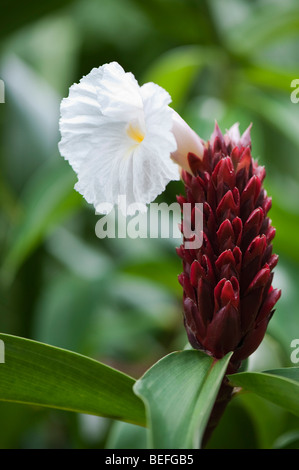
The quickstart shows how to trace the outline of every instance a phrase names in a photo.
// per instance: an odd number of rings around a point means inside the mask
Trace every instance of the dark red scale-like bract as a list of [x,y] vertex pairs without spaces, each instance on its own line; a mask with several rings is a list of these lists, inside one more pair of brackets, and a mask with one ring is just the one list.
[[280,290],[272,288],[273,270],[279,257],[272,253],[272,243],[275,231],[267,214],[271,206],[271,201],[262,185],[266,170],[251,157],[250,126],[239,139],[235,139],[228,133],[223,136],[217,124],[210,140],[205,145],[204,153],[202,158],[189,153],[188,160],[191,172],[182,171],[186,194],[177,198],[182,207],[184,203],[191,203],[192,208],[198,203],[203,203],[203,243],[199,249],[185,249],[185,238],[177,251],[183,262],[183,273],[178,277],[183,288],[184,322],[190,344],[197,349],[203,350],[215,358],[221,358],[230,351],[234,351],[230,364],[230,372],[237,371],[242,361],[250,356],[258,347],[264,336],[275,305],[281,294]]

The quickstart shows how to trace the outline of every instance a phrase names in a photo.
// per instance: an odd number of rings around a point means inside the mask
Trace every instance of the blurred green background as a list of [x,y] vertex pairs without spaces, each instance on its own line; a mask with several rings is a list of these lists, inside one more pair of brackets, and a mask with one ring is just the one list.
[[[252,122],[253,155],[267,168],[266,188],[274,200],[270,214],[277,231],[274,247],[280,258],[273,283],[282,289],[282,295],[264,341],[248,363],[252,371],[293,365],[290,361],[292,339],[299,338],[298,286],[299,244],[299,105],[291,102],[291,81],[299,77],[299,3],[295,0],[281,2],[277,0],[146,0],[90,0],[30,1],[25,6],[18,0],[1,0],[0,5],[1,18],[0,41],[0,78],[5,82],[5,104],[0,104],[1,160],[0,188],[1,332],[27,337],[69,349],[98,359],[138,378],[150,365],[169,352],[185,346],[187,340],[182,321],[182,292],[177,280],[182,266],[174,250],[180,240],[152,239],[98,239],[94,233],[98,216],[73,189],[76,180],[72,169],[59,155],[57,145],[59,138],[58,124],[60,100],[68,94],[68,87],[94,68],[116,59],[127,71],[133,71],[140,84],[152,80],[168,90],[173,100],[173,106],[204,139],[209,138],[216,118],[223,131],[238,120],[242,132]],[[144,431],[140,428],[95,417],[0,402],[0,448],[135,448],[144,446]],[[255,396],[248,394],[233,400],[211,442],[209,447],[232,448],[252,448],[299,447],[299,419]],[[173,181],[158,201],[174,202],[176,193],[184,192],[182,183]]]

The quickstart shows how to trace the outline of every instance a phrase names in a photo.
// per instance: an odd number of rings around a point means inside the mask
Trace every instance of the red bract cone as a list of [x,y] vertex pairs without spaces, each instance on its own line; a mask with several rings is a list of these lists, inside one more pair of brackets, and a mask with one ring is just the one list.
[[[187,249],[184,242],[177,251],[183,262],[183,273],[178,277],[184,292],[184,322],[190,343],[196,349],[202,350],[217,359],[221,358],[230,351],[234,352],[229,365],[228,373],[236,372],[244,359],[248,357],[257,349],[263,338],[275,304],[280,296],[280,291],[272,288],[273,269],[277,263],[279,257],[272,253],[272,241],[276,233],[267,214],[271,206],[271,201],[262,185],[265,175],[265,169],[252,159],[251,150],[250,128],[240,137],[236,124],[224,137],[217,124],[210,140],[206,145],[202,159],[190,153],[188,159],[191,172],[182,171],[182,178],[185,184],[186,196],[177,197],[180,204],[191,203],[192,208],[197,203],[203,203],[203,243],[199,249]],[[221,393],[224,403],[218,400],[218,408],[224,408],[231,392],[223,385]]]

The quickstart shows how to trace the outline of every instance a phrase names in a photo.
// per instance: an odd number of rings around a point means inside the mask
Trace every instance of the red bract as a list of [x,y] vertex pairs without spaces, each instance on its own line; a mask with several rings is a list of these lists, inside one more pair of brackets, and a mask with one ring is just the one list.
[[185,184],[186,196],[177,197],[182,207],[184,203],[191,203],[191,208],[197,203],[203,203],[203,245],[198,249],[186,249],[183,243],[177,251],[183,262],[183,273],[178,277],[184,291],[184,321],[189,340],[193,347],[204,351],[216,358],[221,358],[229,352],[234,351],[230,364],[229,372],[237,371],[242,361],[254,352],[263,339],[269,321],[274,312],[273,308],[282,293],[271,286],[273,275],[272,271],[278,260],[278,256],[272,253],[272,242],[275,232],[267,215],[271,205],[271,201],[262,185],[266,172],[251,156],[250,128],[240,137],[236,139],[229,133],[223,136],[217,124],[210,140],[206,144],[202,160],[189,152],[188,159],[192,174],[182,171],[182,177]]

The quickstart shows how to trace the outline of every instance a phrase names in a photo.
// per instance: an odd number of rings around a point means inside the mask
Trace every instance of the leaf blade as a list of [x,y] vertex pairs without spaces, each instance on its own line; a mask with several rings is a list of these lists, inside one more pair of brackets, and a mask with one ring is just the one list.
[[134,379],[97,361],[73,352],[15,336],[0,334],[0,338],[5,344],[5,363],[0,365],[0,401],[7,401],[48,407],[113,418],[141,425],[145,424],[143,403],[134,395],[132,389]]
[[264,372],[244,372],[228,376],[231,384],[238,387],[242,387],[243,390],[252,392],[259,396],[268,400],[277,405],[298,416],[299,416],[299,368],[286,368],[282,373],[282,369]]
[[213,365],[213,358],[200,351],[186,350],[182,352],[174,352],[161,359],[136,382],[133,388],[135,392],[144,401],[147,413],[149,432],[148,447],[153,448],[174,448],[178,449],[185,448],[196,448],[200,442],[219,388],[230,358],[230,354]]

